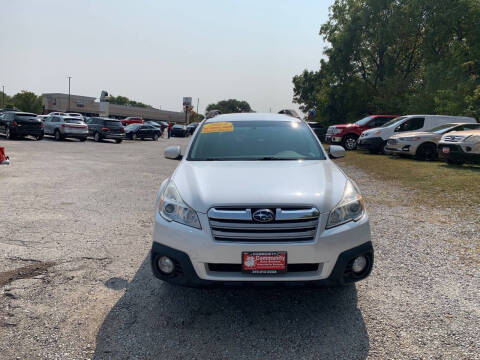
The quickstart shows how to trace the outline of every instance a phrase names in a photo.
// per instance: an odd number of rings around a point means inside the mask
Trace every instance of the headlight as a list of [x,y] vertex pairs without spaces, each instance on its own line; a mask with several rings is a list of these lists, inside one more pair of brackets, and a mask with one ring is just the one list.
[[356,221],[360,219],[363,215],[365,210],[364,203],[363,199],[355,185],[349,180],[347,181],[342,199],[330,213],[327,223],[326,228],[332,228],[351,221]]
[[183,201],[173,181],[169,181],[160,198],[158,209],[160,215],[168,221],[173,221],[181,223],[185,225],[201,229],[201,226],[196,212]]
[[334,129],[333,133],[336,134],[340,134],[342,131],[342,129],[334,128]]

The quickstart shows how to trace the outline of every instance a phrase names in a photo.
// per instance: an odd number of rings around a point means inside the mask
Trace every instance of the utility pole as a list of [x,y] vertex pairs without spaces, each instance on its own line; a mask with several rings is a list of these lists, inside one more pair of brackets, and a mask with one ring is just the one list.
[[71,98],[70,90],[70,86],[71,78],[73,77],[69,76],[68,77],[68,83],[69,81],[68,90],[68,101],[67,112],[70,112],[70,96]]
[[2,108],[5,108],[5,94],[4,85],[2,85]]
[[197,119],[198,121],[198,116],[199,112],[198,114],[199,108],[199,98],[197,98],[197,112],[196,110],[197,115]]

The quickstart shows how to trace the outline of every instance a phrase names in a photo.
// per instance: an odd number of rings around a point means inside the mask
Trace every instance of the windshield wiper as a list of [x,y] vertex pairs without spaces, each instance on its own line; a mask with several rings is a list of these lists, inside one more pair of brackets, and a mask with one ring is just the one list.
[[287,160],[302,160],[302,158],[291,158],[281,157],[269,156],[265,156],[265,157],[253,159],[254,160]]

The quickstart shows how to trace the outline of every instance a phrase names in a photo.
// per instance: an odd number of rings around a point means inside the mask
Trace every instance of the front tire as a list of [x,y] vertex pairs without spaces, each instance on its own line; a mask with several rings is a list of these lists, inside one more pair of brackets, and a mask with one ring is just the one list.
[[99,133],[97,132],[95,132],[94,136],[94,140],[95,142],[99,142],[101,141],[101,137]]
[[122,143],[122,139],[115,139],[115,143],[119,144]]
[[436,159],[437,151],[436,147],[434,144],[430,143],[425,143],[427,144],[423,144],[418,148],[415,156],[417,160],[428,161],[432,161]]
[[87,139],[88,138],[84,137],[79,139],[81,143],[82,142],[85,142]]
[[35,137],[37,141],[39,141],[43,139],[44,137],[44,135],[39,135]]
[[157,135],[159,134],[154,134],[152,138],[154,141],[158,141],[159,136]]
[[349,151],[354,150],[357,148],[357,141],[358,137],[354,135],[348,135],[344,136],[341,143],[344,148]]
[[131,139],[135,141],[137,139],[137,135],[135,133],[131,135]]

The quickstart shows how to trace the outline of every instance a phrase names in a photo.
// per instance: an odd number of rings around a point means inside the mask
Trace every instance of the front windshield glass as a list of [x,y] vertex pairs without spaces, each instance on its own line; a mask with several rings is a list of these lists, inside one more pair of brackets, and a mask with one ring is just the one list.
[[407,117],[399,117],[395,118],[389,121],[381,126],[379,127],[388,127],[398,123],[399,122],[405,119]]
[[129,125],[124,129],[129,130],[134,130],[141,126],[140,124],[132,124],[130,125]]
[[104,125],[108,127],[114,128],[118,128],[122,127],[122,125],[120,121],[114,120],[105,120]]
[[445,125],[438,126],[430,130],[430,132],[438,134],[442,134],[446,132],[455,126],[454,124],[443,124]]
[[373,116],[370,116],[366,117],[362,119],[355,122],[356,125],[363,126],[367,125],[368,122],[373,119]]
[[192,161],[227,160],[233,161],[252,160],[324,160],[325,156],[318,142],[306,124],[302,122],[292,121],[235,121],[231,122],[215,122],[203,124],[193,142],[189,155],[187,159]]

